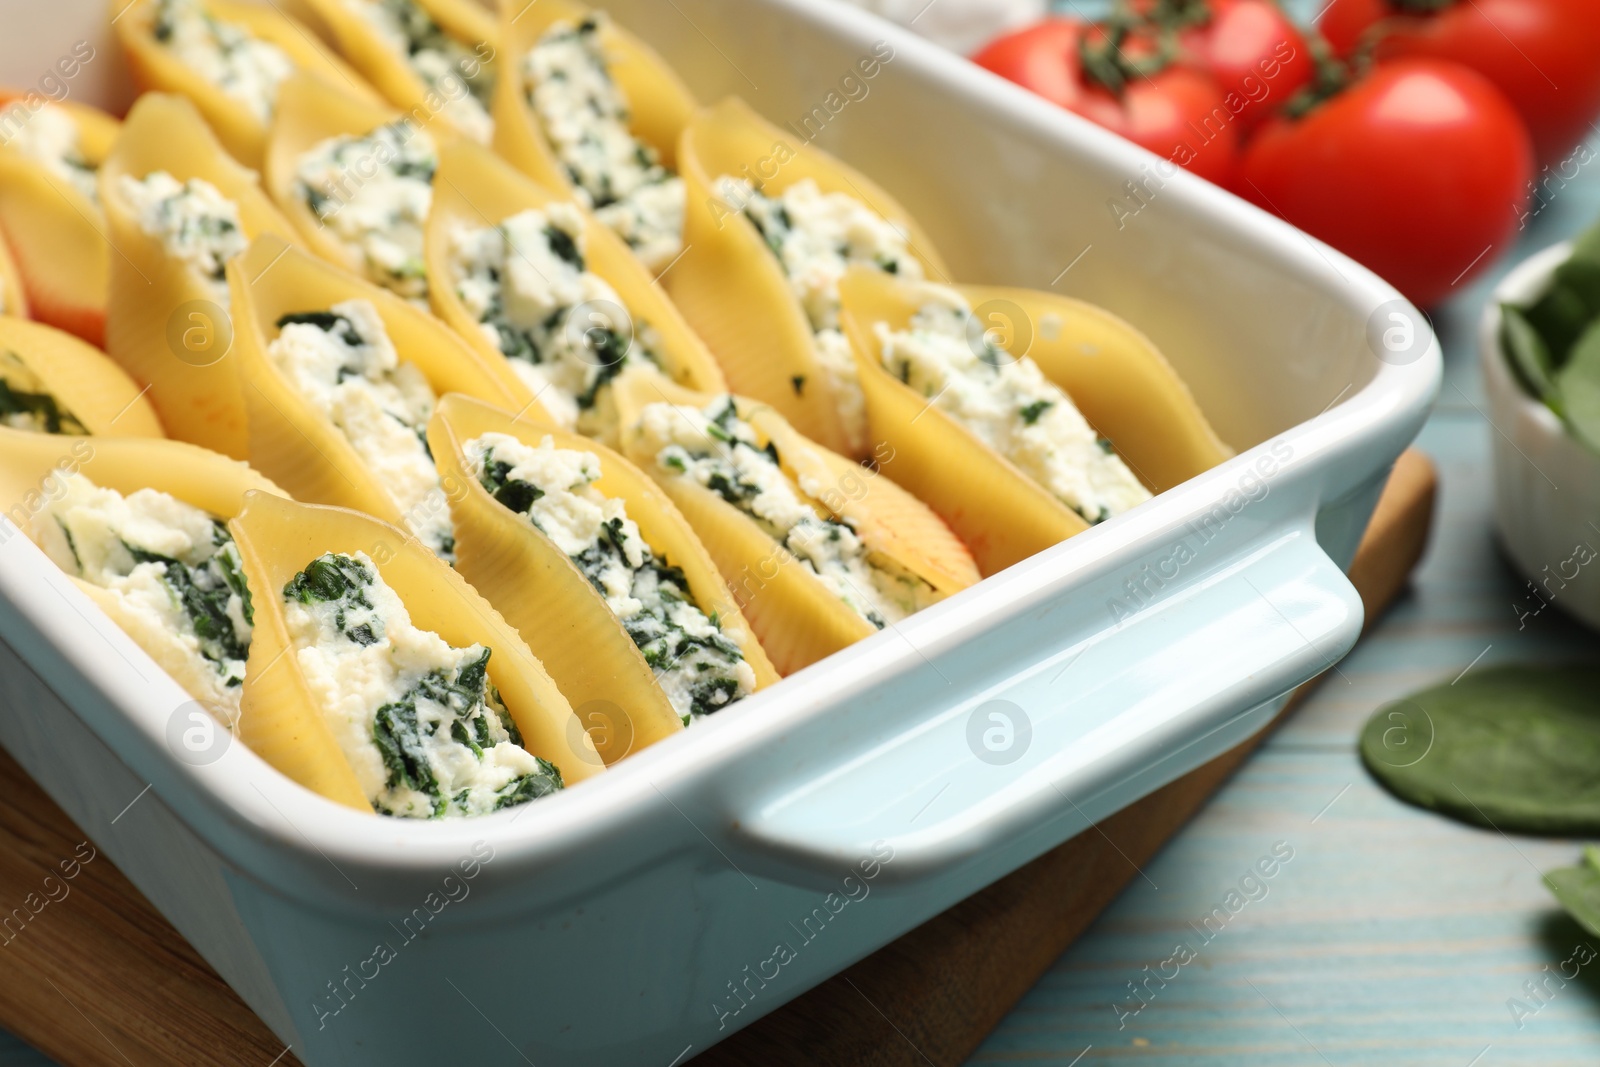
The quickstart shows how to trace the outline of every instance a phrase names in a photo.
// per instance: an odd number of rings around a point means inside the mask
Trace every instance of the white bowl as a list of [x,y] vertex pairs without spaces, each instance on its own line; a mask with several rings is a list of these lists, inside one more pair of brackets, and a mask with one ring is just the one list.
[[1561,244],[1537,253],[1512,271],[1497,288],[1480,322],[1480,355],[1492,422],[1496,528],[1510,558],[1529,584],[1515,610],[1527,619],[1553,604],[1591,627],[1600,629],[1600,455],[1576,439],[1548,406],[1528,393],[1513,371],[1501,343],[1502,303],[1526,305],[1543,295],[1556,268],[1569,257],[1571,244]]

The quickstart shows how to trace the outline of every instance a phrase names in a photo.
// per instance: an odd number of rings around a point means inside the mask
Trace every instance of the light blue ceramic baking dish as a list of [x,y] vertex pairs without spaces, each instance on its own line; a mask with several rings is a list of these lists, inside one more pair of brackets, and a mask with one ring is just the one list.
[[[819,141],[882,181],[928,226],[963,280],[1050,287],[1106,305],[1146,330],[1170,356],[1238,458],[806,671],[570,793],[476,822],[423,825],[356,815],[295,787],[238,744],[204,767],[186,764],[166,737],[184,694],[9,526],[0,532],[0,740],[308,1065],[673,1064],[705,1048],[969,894],[1263,727],[1289,690],[1334,663],[1357,639],[1362,608],[1343,572],[1392,462],[1417,431],[1440,380],[1440,355],[1422,319],[1368,271],[1209,185],[1157,169],[1154,158],[854,9],[815,0],[611,0],[610,10],[674,61],[703,100],[738,91],[780,126],[825,109]],[[119,91],[100,0],[61,0],[0,33],[2,80],[30,85],[34,67],[86,36],[105,59],[80,85],[106,95]],[[889,53],[875,78],[846,82],[862,56]]]

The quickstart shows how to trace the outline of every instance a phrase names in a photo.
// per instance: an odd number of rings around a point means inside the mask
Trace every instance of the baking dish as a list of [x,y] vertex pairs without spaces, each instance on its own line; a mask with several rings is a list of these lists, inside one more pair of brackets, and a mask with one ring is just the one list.
[[[1422,318],[1368,271],[1239,201],[855,9],[807,0],[616,0],[608,9],[673,62],[703,101],[737,91],[772,121],[818,141],[877,179],[927,225],[961,280],[1055,288],[1123,314],[1160,344],[1238,457],[1224,465],[810,668],[558,797],[475,821],[417,825],[346,812],[286,781],[228,735],[196,736],[192,703],[15,530],[28,502],[5,501],[0,536],[0,740],[306,1064],[668,1064],[682,1061],[996,878],[1262,728],[1290,689],[1337,661],[1357,638],[1362,608],[1343,573],[1392,462],[1416,433],[1439,383],[1440,354]],[[85,36],[111,62],[99,1],[63,0],[51,25],[28,21],[26,51],[5,50],[5,81],[33,85],[39,65]],[[857,60],[891,53],[869,80]]]

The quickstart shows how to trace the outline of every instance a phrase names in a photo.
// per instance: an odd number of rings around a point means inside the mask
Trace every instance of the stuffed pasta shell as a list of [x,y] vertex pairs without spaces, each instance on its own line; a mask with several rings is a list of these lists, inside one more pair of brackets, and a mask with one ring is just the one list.
[[[872,435],[891,452],[883,471],[934,507],[971,547],[984,574],[994,573],[1220,463],[1230,455],[1175,372],[1148,339],[1119,318],[1097,307],[1054,294],[1012,289],[908,283],[871,270],[856,270],[843,281],[843,320],[857,354]],[[1021,319],[999,331],[974,307]]]
[[224,0],[115,0],[116,16],[112,22],[137,86],[142,90],[175,93],[188,97],[199,109],[233,157],[247,166],[259,168],[281,85],[295,70],[304,70],[353,95],[375,100],[377,96],[365,82],[276,4]]
[[72,333],[97,346],[103,345],[110,250],[105,237],[106,224],[100,204],[97,175],[118,133],[119,122],[102,111],[74,103],[55,103],[25,94],[0,94],[0,228],[12,249],[32,317]]
[[111,261],[106,333],[107,353],[150,390],[148,395],[169,435],[241,459],[248,454],[243,396],[228,354],[233,338],[226,311],[229,299],[226,265],[258,235],[270,233],[294,242],[294,231],[257,186],[254,173],[228,157],[193,105],[181,97],[149,92],[136,101],[100,174],[100,190],[112,243],[120,252]]
[[520,805],[572,785],[604,770],[601,759],[561,693],[512,628],[456,574],[422,545],[395,527],[355,511],[301,504],[255,492],[231,525],[254,601],[254,631],[242,694],[239,733],[250,747],[287,776],[341,805],[391,816],[428,819],[479,815]]
[[0,233],[0,315],[16,317],[27,317],[29,310],[24,289],[16,262],[2,233]]
[[0,425],[36,433],[120,437],[164,437],[154,410],[140,387],[102,352],[67,333],[42,324],[9,317],[0,317]]
[[684,186],[675,171],[677,141],[694,108],[694,99],[665,61],[605,15],[568,0],[542,0],[537,4],[505,2],[501,42],[505,53],[494,101],[494,148],[531,179],[553,190],[567,189],[630,246],[648,267],[658,272],[670,265],[683,249]]
[[968,551],[934,512],[893,483],[800,435],[769,406],[734,396],[690,393],[643,370],[628,373],[618,385],[624,454],[657,481],[685,515],[710,553],[778,671],[786,675],[895,623],[977,582],[978,575]]
[[424,308],[428,307],[428,282],[424,257],[425,226],[432,203],[439,139],[450,139],[450,129],[340,94],[316,79],[297,75],[284,84],[267,152],[264,180],[266,189],[306,243],[317,254]]
[[426,259],[434,310],[485,356],[502,360],[524,385],[519,404],[536,417],[605,441],[615,440],[616,414],[610,383],[630,365],[649,365],[688,388],[720,390],[723,378],[714,360],[671,302],[620,240],[577,205],[537,186],[483,148],[460,141],[442,149],[427,230]]
[[416,125],[427,125],[436,115],[461,135],[487,145],[493,128],[489,110],[495,82],[495,18],[474,0],[307,0],[331,31],[342,54],[392,105],[403,110]]
[[664,278],[668,291],[719,361],[733,391],[771,404],[798,429],[837,452],[863,459],[870,452],[864,402],[850,345],[839,327],[838,281],[853,264],[908,279],[947,279],[945,268],[928,238],[901,205],[865,176],[764,121],[741,101],[731,98],[698,113],[684,133],[679,159],[687,189],[685,241],[696,248]]
[[609,763],[730,705],[778,678],[693,529],[654,482],[610,449],[552,426],[531,423],[462,396],[443,400],[428,433],[456,520],[458,569],[515,626],[581,713],[627,720],[610,724],[599,750]]
[[356,508],[408,529],[441,558],[453,560],[455,537],[425,434],[439,395],[454,391],[497,403],[510,403],[517,384],[500,363],[488,363],[430,314],[271,236],[259,238],[229,269],[237,368],[248,422],[249,460],[300,500]]
[[85,594],[168,674],[222,724],[235,724],[253,629],[252,598],[227,521],[237,514],[248,491],[279,492],[271,483],[245,466],[195,446],[165,440],[50,436],[0,428],[0,484],[7,500],[19,501],[7,514]]

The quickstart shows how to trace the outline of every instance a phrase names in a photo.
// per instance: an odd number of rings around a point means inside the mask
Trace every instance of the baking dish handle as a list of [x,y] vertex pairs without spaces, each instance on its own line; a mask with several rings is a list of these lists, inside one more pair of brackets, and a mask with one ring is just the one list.
[[[786,787],[734,820],[733,844],[749,862],[787,880],[834,885],[860,863],[879,862],[886,881],[922,881],[982,860],[989,881],[1003,854],[1020,864],[1229,749],[1269,723],[1289,691],[1332,666],[1354,645],[1364,619],[1361,601],[1348,579],[1319,546],[1308,517],[1199,577],[1171,583],[1171,594],[1130,606],[1127,593],[1152,586],[1120,582],[1128,614],[1107,627],[1107,600],[1077,588],[1039,611],[1029,611],[1000,642],[1040,648],[1032,663],[927,721],[924,711],[909,727],[874,738],[863,753],[841,764],[818,759],[812,780]],[[905,709],[913,682],[904,678],[886,692],[864,694],[857,722]],[[939,657],[941,675],[959,677],[964,659],[979,659],[972,677],[984,678],[983,650],[960,646]],[[1149,557],[1118,574],[1150,574]]]

